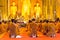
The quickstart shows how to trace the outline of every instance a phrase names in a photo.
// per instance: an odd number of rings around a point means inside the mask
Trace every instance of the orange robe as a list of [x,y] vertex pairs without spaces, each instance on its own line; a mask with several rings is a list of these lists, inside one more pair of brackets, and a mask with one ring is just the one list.
[[29,27],[28,28],[30,32],[29,34],[30,36],[33,35],[37,35],[37,24],[35,23],[29,23]]
[[59,21],[56,25],[56,32],[60,32],[60,23]]

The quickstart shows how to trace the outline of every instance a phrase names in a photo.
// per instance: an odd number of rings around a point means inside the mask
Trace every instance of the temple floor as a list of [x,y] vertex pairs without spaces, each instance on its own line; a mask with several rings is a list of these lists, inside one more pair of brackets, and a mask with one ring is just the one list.
[[38,36],[40,36],[36,38],[32,38],[27,35],[28,32],[23,32],[22,33],[22,29],[24,31],[26,29],[24,28],[19,29],[21,30],[20,36],[22,36],[22,38],[9,38],[9,33],[7,32],[3,34],[0,36],[0,40],[60,40],[60,34],[58,33],[57,32],[56,37],[53,38],[45,36],[46,35],[42,35],[42,33],[38,32]]
[[1,39],[2,40],[60,40],[60,34],[56,34],[56,37],[55,38],[51,38],[43,35],[44,36],[40,36],[36,38],[33,38],[29,37],[25,34],[21,35],[24,37],[20,38],[16,38],[12,39],[14,38],[9,38],[9,36],[7,32]]

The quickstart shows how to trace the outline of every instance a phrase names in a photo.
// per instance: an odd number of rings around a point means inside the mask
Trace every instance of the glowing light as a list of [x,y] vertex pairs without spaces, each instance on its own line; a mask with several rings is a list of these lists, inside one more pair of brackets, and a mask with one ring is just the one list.
[[22,16],[24,16],[24,19],[28,20],[29,15],[30,11],[30,0],[25,0],[23,1],[22,10]]
[[4,21],[8,20],[8,18],[6,14],[3,15],[3,20],[6,20]]
[[26,6],[24,7],[25,13],[27,11],[28,7]]

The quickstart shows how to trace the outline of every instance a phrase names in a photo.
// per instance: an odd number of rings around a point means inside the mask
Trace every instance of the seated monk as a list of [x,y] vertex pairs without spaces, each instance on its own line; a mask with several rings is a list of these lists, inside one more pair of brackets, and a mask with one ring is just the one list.
[[3,21],[5,22],[2,22],[2,27],[3,25],[4,32],[8,32],[7,31],[8,26],[7,21]]
[[59,33],[60,33],[60,21],[57,21],[56,26],[56,32]]
[[42,20],[39,20],[41,21],[36,23],[37,25],[37,31],[42,32]]
[[48,27],[48,20],[44,20],[42,24],[42,32],[45,36],[47,34],[48,30],[47,31]]
[[31,19],[33,20],[29,22],[29,24],[28,28],[30,32],[29,35],[32,37],[37,37],[37,24],[35,23],[35,19]]
[[17,36],[19,31],[16,30],[19,30],[17,26],[14,24],[17,22],[14,22],[13,18],[11,23],[9,23],[8,27],[9,33],[9,37],[13,38],[11,37],[16,38],[16,36]]
[[4,33],[4,28],[3,30],[2,22],[0,22],[0,34]]
[[54,25],[53,21],[50,21],[48,24],[48,31],[47,36],[51,37],[55,37],[56,35],[55,24]]

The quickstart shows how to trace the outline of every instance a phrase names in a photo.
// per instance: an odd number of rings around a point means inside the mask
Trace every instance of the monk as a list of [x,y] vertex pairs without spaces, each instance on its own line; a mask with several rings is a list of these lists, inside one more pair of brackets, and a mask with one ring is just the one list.
[[17,30],[19,30],[17,26],[15,25],[16,21],[15,23],[13,18],[11,21],[13,21],[9,23],[8,27],[9,33],[9,37],[13,38],[17,38],[15,37],[17,36],[19,31]]
[[47,34],[48,30],[48,20],[44,20],[42,24],[42,32],[45,36]]
[[59,33],[60,33],[60,19],[58,22],[57,20],[56,28],[56,32]]
[[0,22],[0,34],[4,33],[4,28],[3,30],[2,22]]
[[39,21],[41,22],[36,22],[37,26],[37,31],[40,31],[41,33],[42,29],[42,20]]
[[53,22],[54,21],[50,21],[48,24],[48,31],[47,36],[51,37],[55,37],[56,36],[56,32],[55,25]]
[[8,26],[7,21],[3,21],[5,22],[2,22],[2,27],[3,25],[4,32],[8,32],[7,31]]
[[33,37],[37,37],[37,24],[35,23],[35,19],[31,19],[33,20],[29,22],[29,27],[28,27],[30,32],[30,36]]

